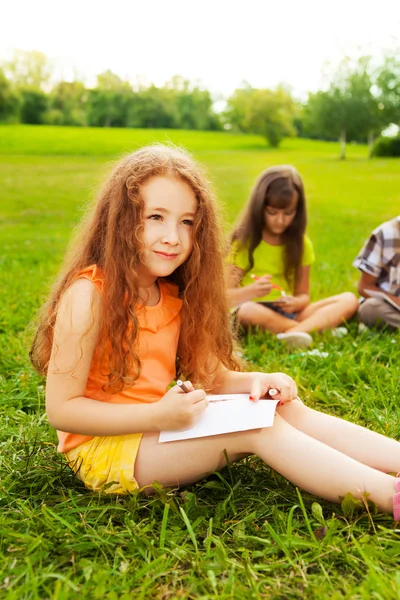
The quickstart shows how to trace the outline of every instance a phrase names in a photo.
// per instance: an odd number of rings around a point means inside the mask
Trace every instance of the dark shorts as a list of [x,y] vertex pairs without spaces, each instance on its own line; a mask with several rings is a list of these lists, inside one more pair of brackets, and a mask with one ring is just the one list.
[[285,312],[278,306],[273,302],[256,302],[259,304],[266,307],[283,316],[290,319],[295,320],[297,315],[297,313],[287,313]]

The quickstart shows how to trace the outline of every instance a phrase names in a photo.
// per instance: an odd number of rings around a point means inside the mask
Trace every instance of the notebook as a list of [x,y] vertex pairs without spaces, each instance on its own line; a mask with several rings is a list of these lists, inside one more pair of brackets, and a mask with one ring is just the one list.
[[208,395],[209,404],[197,422],[189,429],[178,431],[160,431],[159,442],[162,443],[204,437],[260,428],[269,427],[273,425],[276,407],[278,400],[265,399],[254,402],[250,401],[248,394]]

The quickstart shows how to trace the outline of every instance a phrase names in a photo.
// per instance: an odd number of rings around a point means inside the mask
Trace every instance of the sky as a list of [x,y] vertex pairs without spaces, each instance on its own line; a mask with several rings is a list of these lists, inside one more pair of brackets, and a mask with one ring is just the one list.
[[138,79],[161,86],[172,76],[178,74],[192,81],[198,80],[217,97],[226,97],[244,81],[255,87],[272,88],[283,82],[291,86],[295,96],[303,98],[307,92],[321,89],[326,81],[326,73],[345,56],[355,57],[368,54],[378,58],[385,52],[400,48],[400,0],[380,0],[374,3],[363,0],[296,0],[228,0],[108,0],[70,0],[63,2],[44,0],[3,0],[0,29],[0,61],[8,59],[13,49],[38,50],[46,54],[54,66],[57,79],[82,78],[87,85],[93,85],[97,74],[109,69],[134,83]]

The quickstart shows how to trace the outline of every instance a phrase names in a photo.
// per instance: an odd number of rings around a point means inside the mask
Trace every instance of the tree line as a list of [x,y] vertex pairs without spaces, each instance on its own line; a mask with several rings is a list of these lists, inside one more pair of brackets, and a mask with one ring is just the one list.
[[208,91],[178,76],[174,77],[162,87],[138,85],[135,90],[130,82],[122,80],[118,75],[108,70],[98,75],[96,85],[92,88],[87,88],[82,81],[61,81],[50,87],[51,73],[46,56],[39,52],[16,51],[12,60],[0,66],[0,121],[39,124],[104,127],[170,128],[208,130],[221,129],[221,124],[213,109],[213,101]]
[[0,65],[0,122],[16,122],[39,124],[105,127],[168,128],[200,130],[216,130],[229,129],[242,132],[261,134],[271,146],[276,147],[285,136],[297,135],[310,138],[341,141],[341,153],[344,158],[346,141],[371,142],[390,124],[400,125],[400,60],[398,55],[387,56],[377,65],[369,56],[356,60],[344,59],[333,73],[325,89],[310,94],[304,103],[294,99],[290,89],[282,85],[272,89],[256,89],[245,83],[226,100],[225,111],[215,112],[213,95],[198,83],[176,76],[162,86],[139,84],[133,85],[109,70],[98,75],[96,85],[90,88],[80,81],[61,81],[51,86],[52,72],[47,57],[41,52],[15,51],[13,57]]

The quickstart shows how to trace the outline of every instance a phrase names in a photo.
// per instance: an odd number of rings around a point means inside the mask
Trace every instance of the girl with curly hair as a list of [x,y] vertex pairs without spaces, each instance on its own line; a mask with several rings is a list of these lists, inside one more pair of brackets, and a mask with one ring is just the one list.
[[[38,328],[30,356],[36,369],[47,376],[46,407],[50,423],[58,431],[59,447],[71,467],[89,489],[122,494],[144,487],[150,494],[155,480],[168,487],[191,483],[232,461],[253,453],[299,486],[326,499],[337,500],[349,491],[359,498],[367,491],[382,510],[399,515],[400,480],[387,474],[400,465],[400,443],[361,427],[307,408],[298,398],[296,383],[287,374],[241,372],[234,353],[225,287],[223,245],[216,205],[202,170],[185,152],[162,146],[150,146],[132,153],[116,165],[75,237],[61,273],[40,313]],[[273,388],[279,404],[273,427],[160,444],[158,440],[159,431],[190,428],[208,407],[207,393],[249,393],[249,402],[271,397]],[[178,373],[186,379],[187,393],[173,383]]]

